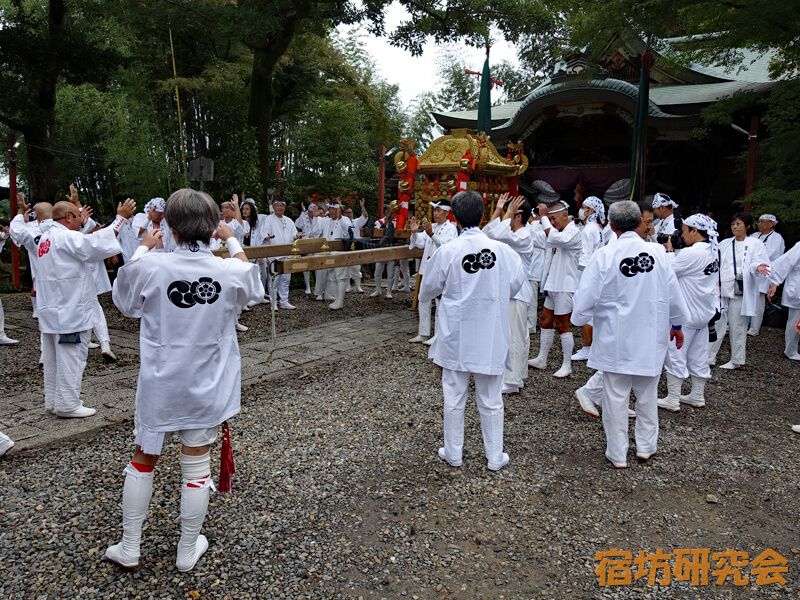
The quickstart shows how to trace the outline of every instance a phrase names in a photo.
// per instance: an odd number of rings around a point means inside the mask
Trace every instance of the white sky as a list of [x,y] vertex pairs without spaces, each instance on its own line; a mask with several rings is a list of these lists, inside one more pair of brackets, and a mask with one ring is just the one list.
[[[364,30],[363,40],[367,49],[378,65],[382,76],[390,83],[399,85],[399,94],[404,105],[409,106],[411,102],[418,94],[432,89],[437,83],[437,71],[436,67],[437,47],[432,41],[425,44],[422,57],[413,57],[406,51],[391,46],[386,38],[381,38],[370,35]],[[500,32],[493,33],[494,43],[490,51],[490,67],[506,60],[517,64],[517,51],[502,39]],[[465,60],[471,70],[481,72],[485,58],[485,49],[479,49],[460,44],[455,47]],[[389,34],[404,20],[408,19],[408,12],[396,1],[389,8],[386,15],[386,30]],[[502,91],[495,87],[492,91],[492,103],[497,103]],[[349,28],[340,26],[339,32],[345,33]]]

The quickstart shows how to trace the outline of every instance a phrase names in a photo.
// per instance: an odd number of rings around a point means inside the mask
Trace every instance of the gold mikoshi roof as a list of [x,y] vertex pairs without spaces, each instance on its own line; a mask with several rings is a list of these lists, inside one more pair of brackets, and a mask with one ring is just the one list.
[[[501,156],[491,142],[487,140],[484,133],[476,134],[473,130],[465,129],[453,129],[452,134],[437,138],[422,155],[418,157],[419,165],[418,173],[427,174],[457,174],[460,169],[460,161],[468,149],[475,160],[475,168],[471,175],[504,176],[509,177],[524,173],[528,166],[528,157],[520,155],[521,162],[517,164]],[[395,157],[395,164],[401,160],[402,153],[397,153]]]

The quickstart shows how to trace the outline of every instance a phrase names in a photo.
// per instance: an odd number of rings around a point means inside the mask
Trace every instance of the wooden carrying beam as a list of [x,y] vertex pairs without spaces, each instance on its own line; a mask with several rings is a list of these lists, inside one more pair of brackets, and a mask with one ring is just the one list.
[[288,274],[315,270],[391,261],[401,259],[422,258],[423,248],[411,248],[407,246],[395,246],[391,247],[344,252],[340,254],[307,256],[299,258],[293,258],[276,260],[273,264],[276,274]]
[[[243,248],[248,259],[269,258],[292,255],[294,244],[280,244],[281,245],[246,246]],[[297,246],[300,255],[319,253],[322,249],[324,238],[315,238],[311,239],[299,239]],[[340,251],[345,250],[345,242],[337,240],[328,242],[328,251]],[[229,253],[227,249],[213,250],[214,255],[225,258],[229,257]]]
[[[411,236],[411,231],[404,229],[395,229],[393,235],[394,239],[409,239]],[[372,238],[382,238],[386,230],[382,229],[372,229]],[[360,229],[360,234],[362,238],[367,238],[366,234],[369,230],[365,228]]]

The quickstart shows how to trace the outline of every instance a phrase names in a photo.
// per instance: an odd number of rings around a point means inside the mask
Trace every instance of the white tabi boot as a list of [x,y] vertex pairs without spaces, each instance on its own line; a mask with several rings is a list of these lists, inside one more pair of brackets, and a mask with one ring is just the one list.
[[657,400],[658,407],[673,412],[680,412],[680,395],[683,379],[666,372],[668,394],[665,398]]
[[681,403],[687,404],[694,407],[699,408],[705,407],[704,391],[707,380],[701,377],[691,376],[692,387],[689,395],[680,395],[679,399]]
[[336,296],[334,302],[327,307],[332,310],[338,310],[343,308],[343,303],[347,285],[346,281],[337,281],[337,285],[335,289]]
[[571,364],[571,358],[574,348],[574,340],[572,332],[568,332],[560,335],[563,356],[561,368],[554,374],[554,377],[559,378],[564,378],[570,376],[572,371]]
[[32,312],[32,318],[37,319],[38,319],[37,300],[36,296],[31,296]]
[[375,286],[375,290],[374,291],[370,296],[371,297],[378,297],[380,296],[382,292],[381,287],[382,281],[382,277],[377,275],[374,279]]
[[101,355],[105,362],[109,363],[118,361],[115,355],[111,350],[109,341],[104,341],[100,343],[101,349]]
[[129,463],[124,470],[125,479],[122,504],[122,519],[123,535],[121,543],[111,546],[106,550],[105,557],[109,560],[123,567],[130,568],[138,566],[140,554],[141,531],[151,499],[154,476],[154,472],[144,473],[139,471]]
[[201,477],[196,474],[204,471],[208,474],[210,470],[210,453],[200,456],[188,456],[181,453],[181,469],[183,478],[181,489],[181,536],[177,549],[176,567],[179,572],[190,572],[208,548],[208,542],[205,536],[200,533],[207,511],[210,492],[212,488],[216,490],[210,475]]
[[539,369],[546,369],[547,359],[554,338],[554,329],[540,329],[540,349],[537,357],[528,361],[529,366]]

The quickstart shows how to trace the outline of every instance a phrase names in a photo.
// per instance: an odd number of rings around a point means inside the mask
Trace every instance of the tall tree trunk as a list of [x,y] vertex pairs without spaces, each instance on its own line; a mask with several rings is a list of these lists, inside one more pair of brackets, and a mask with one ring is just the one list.
[[[34,203],[42,201],[51,202],[58,200],[57,196],[58,186],[54,180],[53,171],[54,155],[52,151],[53,133],[53,127],[51,123],[27,126],[22,131],[27,147],[27,167],[26,178],[29,188],[29,202],[33,201]],[[55,117],[53,112],[50,117]]]

